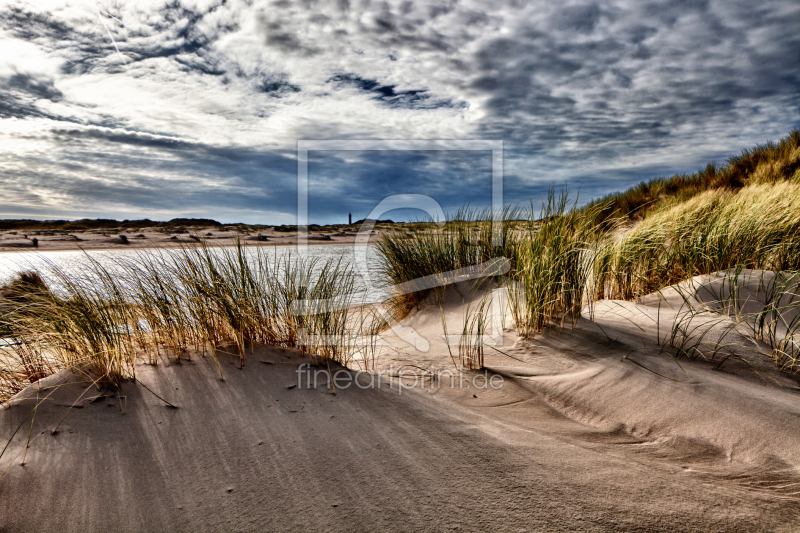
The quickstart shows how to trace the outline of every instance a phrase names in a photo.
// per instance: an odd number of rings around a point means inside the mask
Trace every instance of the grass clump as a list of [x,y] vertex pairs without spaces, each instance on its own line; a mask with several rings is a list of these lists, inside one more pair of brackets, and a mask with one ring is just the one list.
[[515,248],[516,266],[509,288],[512,315],[519,333],[526,337],[543,330],[548,324],[570,318],[574,321],[580,316],[582,307],[591,297],[592,270],[596,254],[605,236],[595,221],[595,210],[578,210],[574,204],[570,209],[566,190],[557,196],[552,190],[540,213],[539,219],[528,224],[526,233],[519,238]]
[[415,290],[414,281],[478,265],[499,257],[509,258],[512,262],[516,255],[516,243],[521,234],[519,228],[527,223],[528,213],[522,209],[508,208],[497,214],[489,209],[477,210],[464,207],[440,223],[432,220],[414,223],[414,230],[410,234],[404,229],[394,229],[382,234],[376,246],[378,257],[378,272],[388,287],[402,285],[408,289],[397,295],[394,301],[399,316],[423,300],[428,293],[423,284]]
[[[596,223],[594,210],[580,210],[570,203],[567,191],[557,194],[553,189],[539,212],[509,208],[495,216],[502,242],[492,239],[492,212],[461,210],[439,227],[431,224],[410,234],[400,231],[384,234],[377,246],[380,272],[388,284],[414,288],[414,280],[422,281],[443,273],[452,272],[500,258],[508,259],[510,269],[505,279],[510,297],[510,308],[519,333],[525,336],[541,331],[551,322],[569,317],[576,318],[588,296],[594,256],[604,235]],[[426,298],[427,291],[421,290],[410,293],[404,292],[396,296],[396,306],[403,312]]]
[[711,302],[705,302],[705,307],[731,317],[739,330],[747,334],[749,338],[766,344],[771,350],[772,357],[779,368],[792,372],[800,369],[800,271],[785,270],[781,272],[757,271],[736,268],[723,273],[718,283],[719,288],[715,290],[708,288],[711,283],[706,283],[703,288],[706,294],[712,294]]
[[128,334],[135,317],[130,307],[123,300],[119,285],[111,276],[103,275],[91,279],[66,273],[53,265],[50,273],[59,286],[58,294],[47,287],[39,274],[31,273],[21,275],[37,279],[36,283],[12,283],[16,296],[5,301],[4,332],[6,343],[2,348],[3,362],[13,380],[6,383],[6,392],[12,392],[51,374],[61,368],[74,368],[90,373],[98,384],[116,384],[125,376],[133,376],[133,356],[137,351],[136,339]]
[[[716,364],[717,369],[730,360],[738,360],[769,379],[763,363],[770,356],[781,371],[796,372],[800,365],[800,273],[795,271],[775,272],[737,268],[696,277],[656,293],[659,311],[657,317],[650,316],[645,312],[629,312],[637,306],[627,307],[616,301],[621,311],[618,315],[635,324],[639,321],[653,321],[659,328],[657,341],[661,346],[674,348],[677,354],[688,359],[701,359]],[[662,329],[662,313],[668,320]]]
[[640,297],[691,277],[737,267],[778,271],[800,269],[800,181],[748,186],[737,193],[727,190],[708,191],[688,201],[664,209],[651,215],[629,233],[606,248],[603,256],[598,258],[597,273],[601,297],[626,300]]
[[367,325],[369,315],[353,308],[356,278],[351,268],[341,260],[319,261],[288,257],[269,257],[266,250],[200,247],[142,253],[131,259],[117,258],[113,264],[104,266],[88,257],[77,271],[66,272],[51,263],[47,273],[57,290],[49,290],[39,274],[23,274],[4,289],[2,326],[7,343],[2,348],[3,371],[0,375],[0,395],[9,396],[31,383],[62,368],[79,369],[99,385],[117,386],[126,379],[135,379],[135,362],[142,356],[154,364],[164,355],[178,361],[194,352],[228,353],[239,358],[241,367],[245,364],[247,349],[259,344],[296,348],[315,357],[320,364],[330,359],[346,364],[356,354],[370,351],[369,339],[365,346],[353,331]]

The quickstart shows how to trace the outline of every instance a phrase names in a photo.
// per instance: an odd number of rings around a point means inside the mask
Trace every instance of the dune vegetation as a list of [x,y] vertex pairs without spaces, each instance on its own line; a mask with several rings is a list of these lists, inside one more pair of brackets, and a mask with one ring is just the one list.
[[[729,270],[733,277],[746,268],[782,273],[774,280],[795,280],[800,270],[800,131],[795,131],[779,143],[760,146],[731,159],[725,166],[711,165],[694,175],[655,180],[580,207],[566,192],[552,192],[540,208],[507,208],[503,212],[463,209],[441,223],[430,221],[398,226],[378,240],[379,272],[387,288],[405,284],[386,305],[397,318],[424,300],[432,289],[408,290],[408,283],[505,257],[509,272],[490,281],[508,289],[510,311],[518,334],[529,337],[551,327],[575,322],[602,299],[634,300],[696,276]],[[162,356],[178,360],[202,354],[237,358],[241,366],[255,343],[297,348],[315,356],[319,362],[367,360],[375,349],[375,332],[387,325],[387,316],[353,299],[358,277],[344,261],[321,262],[273,258],[259,248],[252,257],[242,248],[213,248],[203,244],[169,251],[143,252],[134,259],[120,259],[110,268],[87,258],[79,276],[51,265],[46,277],[34,272],[21,274],[1,290],[0,325],[5,342],[0,353],[0,396],[7,398],[31,383],[63,368],[79,369],[95,382],[113,385],[136,377],[136,362],[143,359],[155,365]],[[778,367],[792,372],[800,366],[797,284],[774,281],[764,291],[773,293],[754,314],[754,335],[772,347]],[[465,318],[464,335],[472,339],[458,351],[463,368],[482,367],[481,329],[485,327],[488,306],[484,300],[470,308],[477,315]],[[671,345],[684,348],[686,336],[672,335]],[[58,280],[49,288],[44,278]]]
[[[697,174],[655,180],[580,207],[570,202],[566,191],[556,194],[553,190],[541,208],[507,210],[499,214],[503,246],[491,246],[492,212],[464,210],[442,224],[429,223],[426,230],[407,233],[401,230],[384,234],[378,245],[383,276],[394,284],[465,267],[502,254],[510,260],[511,272],[500,283],[507,286],[517,333],[527,337],[566,320],[574,321],[601,299],[634,300],[696,276],[729,270],[734,277],[743,269],[775,271],[792,280],[800,268],[800,131],[795,131],[779,143],[760,146],[731,159],[726,166],[711,165]],[[784,284],[781,292],[775,284],[762,289],[782,294],[757,312],[763,316],[770,314],[789,331],[773,355],[779,367],[795,371],[800,364],[797,347],[800,337],[796,313],[798,308],[797,287]],[[398,309],[404,310],[424,298],[423,294],[397,296]],[[674,324],[673,347],[687,338],[678,334],[681,324]],[[775,301],[785,302],[785,308],[776,306]]]
[[725,189],[707,191],[686,201],[655,211],[620,239],[607,246],[598,257],[599,297],[626,299],[640,297],[693,276],[738,267],[779,271],[800,269],[800,180],[748,186],[736,191]]
[[729,159],[725,164],[710,163],[703,169],[690,175],[680,174],[669,177],[662,177],[638,184],[624,191],[613,193],[593,201],[591,205],[599,208],[598,221],[612,221],[619,218],[641,220],[650,213],[671,204],[681,203],[707,191],[721,190],[736,191],[750,185],[773,183],[784,181],[797,181],[800,168],[800,129],[793,131],[776,144],[772,142],[757,146]]
[[248,255],[242,245],[232,248],[213,248],[206,246],[140,253],[135,259],[119,259],[109,268],[87,257],[78,276],[51,263],[46,276],[56,282],[49,289],[38,272],[24,272],[2,289],[4,297],[0,323],[6,343],[0,356],[0,395],[8,397],[32,382],[63,368],[78,369],[98,385],[115,385],[126,379],[135,379],[135,362],[143,359],[155,365],[162,356],[178,361],[196,354],[237,358],[241,367],[246,363],[248,350],[258,343],[293,348],[315,355],[321,363],[330,359],[346,364],[354,354],[370,348],[368,339],[366,346],[354,345],[362,337],[351,334],[373,318],[367,309],[352,307],[355,277],[351,268],[340,260],[324,262],[287,257],[272,257],[260,247]]

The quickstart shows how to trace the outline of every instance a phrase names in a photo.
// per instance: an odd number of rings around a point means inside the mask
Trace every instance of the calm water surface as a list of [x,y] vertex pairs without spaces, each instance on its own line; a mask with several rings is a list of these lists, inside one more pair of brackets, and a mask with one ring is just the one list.
[[[50,285],[57,284],[50,271],[55,266],[67,273],[81,274],[81,265],[86,265],[88,259],[96,261],[112,273],[117,267],[115,263],[121,259],[135,259],[146,254],[167,254],[181,251],[176,249],[141,248],[137,249],[101,250],[80,251],[8,252],[0,253],[0,284],[7,282],[18,272],[30,270],[39,271]],[[365,268],[373,284],[368,288],[361,278],[358,300],[363,298],[367,301],[379,301],[385,296],[385,292],[374,286],[378,279],[376,273],[376,254],[373,245],[336,244],[338,245],[311,245],[303,249],[305,253],[301,254],[296,246],[260,246],[261,251],[271,259],[287,257],[293,262],[302,257],[317,259],[319,263],[341,258],[355,267],[356,272],[363,272]],[[255,247],[246,247],[245,252],[253,258],[259,249]],[[228,247],[209,248],[219,254]],[[366,268],[364,261],[366,256]]]

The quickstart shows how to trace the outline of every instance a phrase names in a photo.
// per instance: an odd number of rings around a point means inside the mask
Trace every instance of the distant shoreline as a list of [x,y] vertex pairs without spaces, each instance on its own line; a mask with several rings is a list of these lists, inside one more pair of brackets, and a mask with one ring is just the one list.
[[[161,229],[148,228],[144,230],[128,230],[117,233],[111,233],[95,230],[81,232],[45,231],[26,232],[22,231],[8,231],[0,232],[0,253],[26,252],[73,251],[87,250],[96,251],[114,251],[132,249],[172,249],[203,244],[214,247],[228,247],[236,245],[237,240],[247,247],[258,246],[297,246],[298,236],[296,232],[279,231],[275,229],[265,229],[258,232],[236,233],[229,231],[221,231],[217,228],[192,228],[191,231],[183,230],[172,232],[165,232]],[[354,231],[343,231],[335,229],[309,231],[307,245],[312,246],[321,245],[354,244],[358,233]],[[370,238],[374,239],[381,234],[379,230],[371,233]]]
[[[154,243],[142,244],[126,245],[122,245],[111,247],[87,247],[71,246],[38,248],[28,247],[6,247],[0,246],[0,254],[73,251],[118,251],[133,250],[162,249],[180,249],[181,245],[186,246],[196,246],[201,243],[162,244]],[[279,247],[296,246],[297,242],[285,243],[242,243],[247,247]],[[310,241],[307,246],[327,246],[347,244],[355,244],[354,240],[349,241]],[[207,243],[208,246],[214,248],[229,248],[237,246],[234,241],[222,244],[214,243]]]

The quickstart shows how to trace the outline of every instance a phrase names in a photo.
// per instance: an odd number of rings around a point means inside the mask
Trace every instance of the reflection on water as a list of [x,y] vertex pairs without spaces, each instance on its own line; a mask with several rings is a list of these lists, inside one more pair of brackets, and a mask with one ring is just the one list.
[[[18,272],[29,270],[39,271],[51,286],[58,284],[50,271],[55,267],[68,274],[86,275],[86,269],[80,267],[90,261],[95,261],[111,273],[117,269],[117,261],[128,259],[134,260],[146,254],[161,254],[180,253],[179,249],[140,248],[136,249],[76,251],[16,252],[0,252],[0,284],[7,282]],[[341,258],[347,263],[353,265],[356,273],[364,272],[364,266],[354,264],[357,259],[356,249],[366,247],[367,264],[366,269],[371,278],[371,287],[367,288],[362,279],[359,288],[358,301],[378,302],[385,297],[385,292],[375,286],[378,280],[376,273],[376,255],[374,247],[369,245],[339,244],[308,246],[301,255],[296,246],[262,246],[260,251],[271,259],[289,258],[293,262],[302,257],[316,260],[323,264],[328,260],[337,260]],[[258,253],[256,247],[243,248],[248,256],[253,257]],[[208,248],[216,253],[220,253],[225,247]]]

